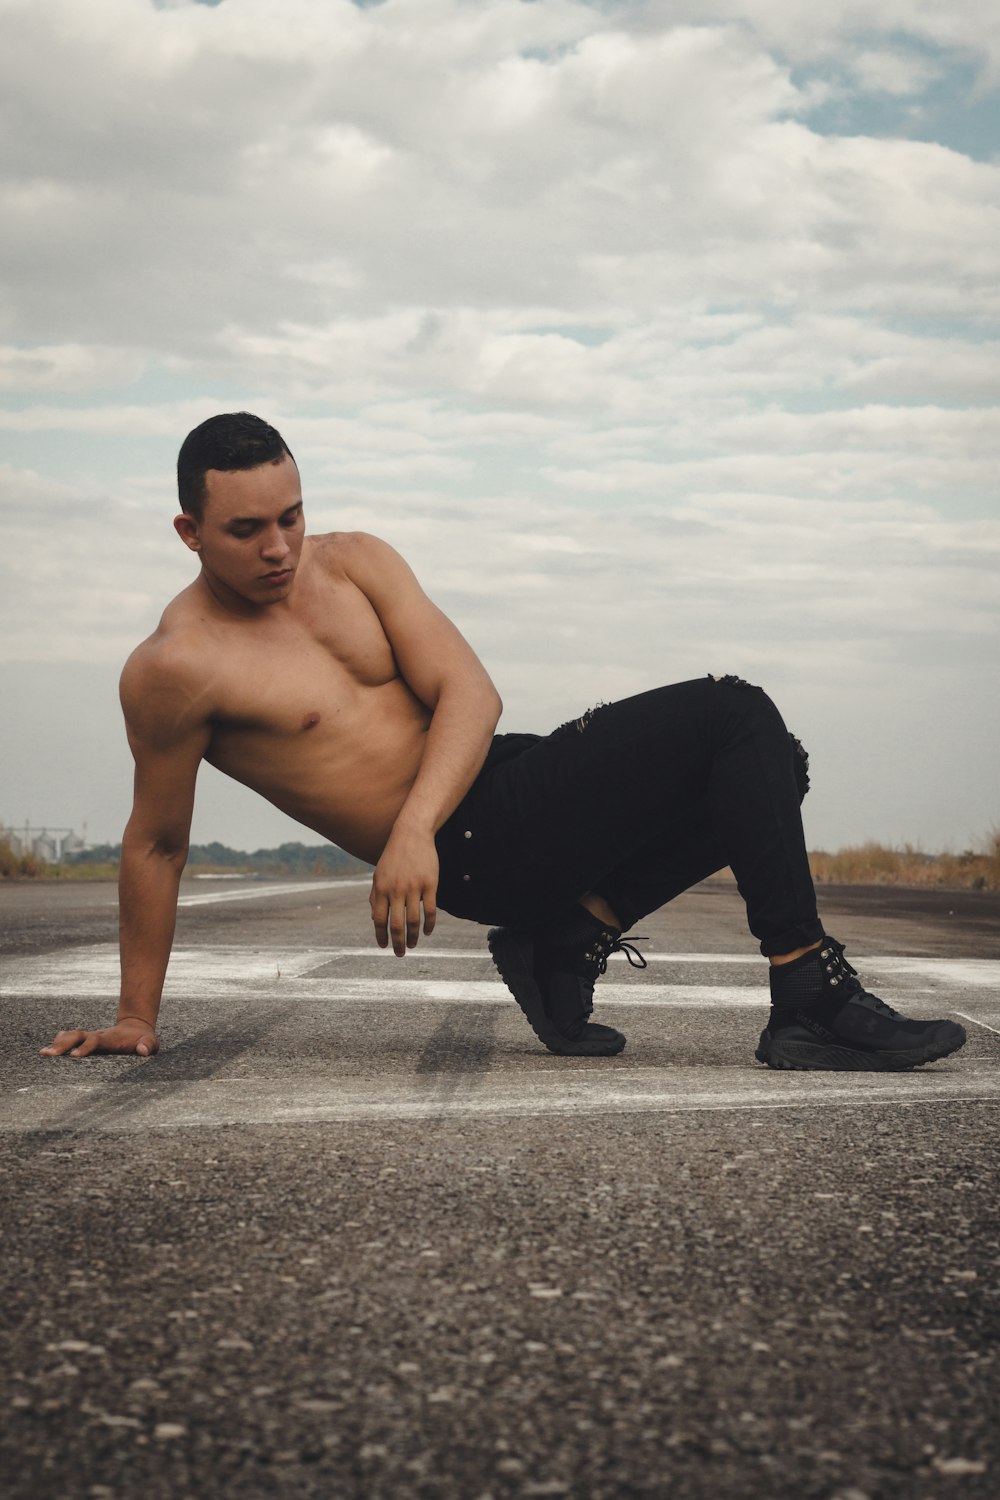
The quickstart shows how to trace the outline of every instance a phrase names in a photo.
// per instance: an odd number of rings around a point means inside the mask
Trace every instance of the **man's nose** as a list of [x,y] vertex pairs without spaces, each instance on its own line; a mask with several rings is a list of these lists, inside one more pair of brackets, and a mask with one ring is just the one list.
[[282,559],[288,555],[291,549],[285,533],[277,526],[263,534],[261,556],[269,560]]

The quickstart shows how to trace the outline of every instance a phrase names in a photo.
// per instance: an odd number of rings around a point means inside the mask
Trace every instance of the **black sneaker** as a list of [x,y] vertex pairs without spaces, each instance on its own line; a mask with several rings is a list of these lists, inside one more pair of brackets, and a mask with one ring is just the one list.
[[538,1037],[549,1050],[560,1055],[615,1055],[626,1046],[626,1036],[613,1028],[588,1021],[593,1009],[594,984],[606,970],[610,953],[623,950],[633,967],[647,967],[643,957],[614,930],[607,928],[582,907],[551,930],[537,933],[517,928],[494,928],[488,934],[488,944],[497,970]]
[[862,986],[852,965],[843,958],[843,945],[825,936],[820,947],[789,963],[770,967],[772,1007],[768,1025],[762,1034],[754,1056],[772,1069],[855,1071],[901,1071],[936,1060],[958,1050],[966,1040],[965,1028],[948,1020],[918,1021],[902,1016]]

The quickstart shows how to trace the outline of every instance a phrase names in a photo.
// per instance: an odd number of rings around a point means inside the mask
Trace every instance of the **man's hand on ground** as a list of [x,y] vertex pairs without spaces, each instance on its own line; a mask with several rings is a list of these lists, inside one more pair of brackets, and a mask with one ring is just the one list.
[[419,938],[421,906],[423,910],[423,932],[428,936],[433,930],[436,918],[436,895],[439,872],[439,864],[433,835],[396,828],[393,832],[375,869],[370,900],[376,939],[380,947],[387,948],[390,938],[396,957],[403,957],[407,949],[415,947]]
[[159,1050],[159,1039],[147,1023],[138,1019],[127,1018],[111,1027],[93,1031],[77,1030],[61,1030],[49,1045],[40,1049],[41,1056],[60,1056],[68,1054],[76,1059],[96,1053],[135,1053],[141,1056],[150,1056]]

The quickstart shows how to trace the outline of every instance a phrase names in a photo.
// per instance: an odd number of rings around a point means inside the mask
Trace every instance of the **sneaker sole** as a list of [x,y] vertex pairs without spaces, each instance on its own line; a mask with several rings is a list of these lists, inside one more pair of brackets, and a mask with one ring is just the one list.
[[832,1044],[775,1040],[767,1029],[762,1033],[755,1054],[757,1060],[772,1069],[783,1070],[850,1071],[903,1071],[938,1060],[957,1051],[967,1040],[964,1028],[955,1025],[955,1035],[927,1044],[919,1049],[903,1052],[866,1052]]
[[534,945],[530,937],[510,929],[495,928],[488,931],[487,942],[494,963],[503,981],[537,1037],[549,1051],[557,1055],[591,1056],[607,1056],[619,1054],[627,1044],[625,1036],[611,1028],[589,1023],[579,1037],[571,1041],[558,1032],[546,1014],[542,996],[533,973]]

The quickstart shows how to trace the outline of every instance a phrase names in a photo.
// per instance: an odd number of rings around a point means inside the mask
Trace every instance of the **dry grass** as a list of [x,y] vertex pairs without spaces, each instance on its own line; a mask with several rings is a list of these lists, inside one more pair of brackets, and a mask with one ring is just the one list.
[[908,844],[896,849],[872,842],[834,852],[812,851],[809,856],[814,881],[818,884],[839,884],[947,886],[981,890],[1000,890],[1000,827],[991,831],[982,850],[930,855]]
[[117,863],[95,865],[53,864],[40,860],[34,854],[22,855],[15,850],[7,839],[0,838],[0,880],[113,880],[117,878],[118,870]]
[[20,855],[6,839],[0,839],[0,879],[21,878],[37,878],[43,874],[45,867],[34,855]]

